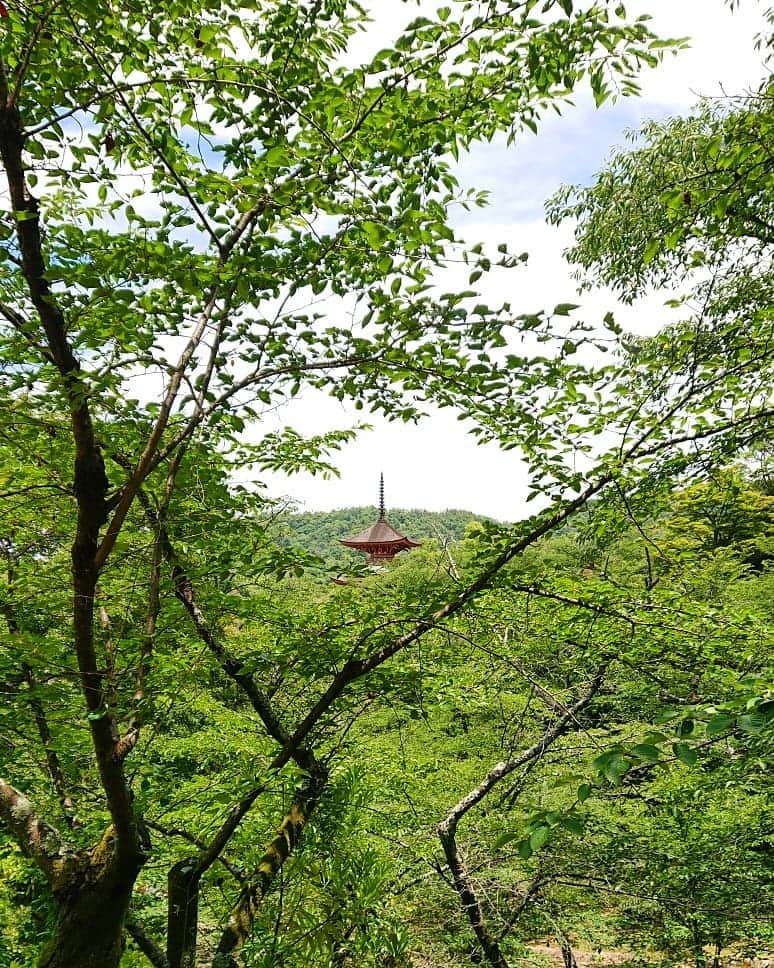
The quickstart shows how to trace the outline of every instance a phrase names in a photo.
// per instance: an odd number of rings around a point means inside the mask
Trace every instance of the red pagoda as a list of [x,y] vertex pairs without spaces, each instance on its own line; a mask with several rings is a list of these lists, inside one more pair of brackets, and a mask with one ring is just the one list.
[[339,540],[341,544],[369,554],[368,564],[375,565],[391,561],[398,552],[421,546],[419,542],[415,541],[399,533],[387,522],[385,514],[384,489],[383,473],[380,477],[379,506],[379,513],[378,520],[370,527],[351,538]]

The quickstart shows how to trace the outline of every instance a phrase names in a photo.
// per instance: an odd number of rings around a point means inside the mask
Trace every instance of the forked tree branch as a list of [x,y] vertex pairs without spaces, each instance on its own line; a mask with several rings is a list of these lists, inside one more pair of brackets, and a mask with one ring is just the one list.
[[[198,913],[201,878],[216,861],[221,861],[233,872],[232,866],[222,860],[222,852],[257,799],[266,788],[266,784],[260,784],[252,789],[233,807],[209,844],[203,844],[199,854],[185,858],[171,867],[168,874],[167,958],[170,968],[188,968],[196,959],[198,928]],[[244,888],[246,883],[244,877],[238,877]]]
[[601,686],[605,671],[604,666],[594,677],[582,697],[562,714],[549,729],[545,731],[538,741],[517,757],[499,763],[491,769],[482,782],[458,802],[438,826],[437,830],[462,908],[487,959],[493,968],[509,968],[502,952],[499,941],[489,928],[483,907],[456,841],[456,832],[459,823],[466,813],[485,798],[490,791],[504,778],[522,766],[526,766],[539,759],[556,740],[569,730],[577,720],[577,716],[589,703]]

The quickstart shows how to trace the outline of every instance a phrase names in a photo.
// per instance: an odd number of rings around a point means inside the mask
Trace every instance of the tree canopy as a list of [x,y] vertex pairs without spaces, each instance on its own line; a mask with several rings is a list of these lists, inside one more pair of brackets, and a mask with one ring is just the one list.
[[[577,7],[569,0],[463,0],[416,19],[361,64],[350,45],[368,19],[359,3],[66,3],[0,4],[0,151],[8,200],[0,228],[0,550],[3,554],[0,741],[0,964],[63,968],[408,965],[417,957],[483,959],[500,968],[539,930],[553,932],[569,967],[584,905],[604,919],[603,887],[638,904],[617,910],[621,938],[639,915],[656,925],[651,941],[666,957],[704,959],[706,946],[765,942],[765,783],[772,704],[762,646],[769,644],[771,498],[750,480],[745,456],[771,443],[771,316],[766,261],[769,87],[724,115],[708,110],[685,122],[698,176],[689,203],[648,159],[670,155],[686,166],[678,122],[647,129],[655,147],[616,158],[594,187],[556,203],[556,217],[580,216],[576,260],[606,281],[673,278],[704,298],[704,308],[648,339],[623,334],[611,314],[598,327],[566,303],[536,313],[482,302],[475,287],[485,272],[520,271],[520,257],[459,239],[449,224],[455,207],[486,204],[482,194],[457,182],[453,160],[476,142],[537,127],[542,114],[588,83],[597,101],[635,90],[637,72],[669,45],[616,2]],[[430,543],[387,571],[338,587],[315,571],[312,553],[285,540],[259,482],[264,470],[332,473],[335,453],[356,428],[304,437],[291,427],[268,431],[265,417],[308,387],[399,420],[418,420],[429,405],[454,408],[480,438],[521,450],[544,510],[513,525],[476,521],[453,550]],[[699,252],[723,273],[719,288],[693,274]],[[467,289],[452,289],[446,268],[467,265]],[[740,864],[754,886],[751,899],[738,899]],[[669,905],[688,882],[691,902],[676,913]],[[620,218],[620,184],[634,186]]]

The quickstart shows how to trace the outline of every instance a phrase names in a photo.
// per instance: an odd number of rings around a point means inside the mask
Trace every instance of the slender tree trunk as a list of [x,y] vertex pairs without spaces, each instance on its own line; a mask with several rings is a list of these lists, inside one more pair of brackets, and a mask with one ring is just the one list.
[[463,911],[467,917],[477,940],[491,968],[509,968],[497,939],[489,929],[483,910],[473,887],[472,882],[454,839],[454,826],[445,821],[438,828],[441,841],[453,879],[454,888],[458,894]]
[[723,945],[721,938],[717,938],[715,942],[713,957],[712,968],[720,968],[721,962],[721,958],[720,958]]
[[702,942],[696,931],[694,931],[694,955],[696,968],[706,968],[706,956]]
[[[577,723],[577,715],[587,706],[602,684],[605,667],[601,667],[583,696],[569,708],[565,707],[563,713],[538,741],[517,757],[499,763],[492,768],[481,783],[458,802],[436,829],[453,879],[453,887],[459,897],[462,909],[469,921],[478,943],[491,968],[508,968],[508,964],[502,951],[500,942],[512,925],[512,921],[498,938],[489,927],[484,908],[477,895],[474,882],[468,871],[456,840],[457,829],[461,820],[469,810],[481,802],[502,779],[521,767],[529,767],[545,753],[555,741]],[[565,959],[566,968],[573,968],[574,964],[570,966]]]
[[167,957],[170,968],[195,968],[197,947],[199,884],[202,873],[195,858],[187,858],[171,867],[168,876],[168,914]]
[[562,936],[560,940],[560,944],[564,968],[578,968],[576,960],[571,946],[569,940],[566,936]]

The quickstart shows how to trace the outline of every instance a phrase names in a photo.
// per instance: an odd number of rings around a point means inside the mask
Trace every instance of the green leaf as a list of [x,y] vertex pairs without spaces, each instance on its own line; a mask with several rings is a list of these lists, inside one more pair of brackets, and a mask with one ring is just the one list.
[[579,818],[571,817],[565,817],[561,822],[564,827],[572,833],[578,835],[582,835],[584,831],[584,824]]
[[686,744],[682,743],[672,743],[672,750],[676,758],[685,764],[689,766],[695,765],[698,759],[697,755],[694,749]]
[[550,835],[550,828],[547,826],[540,826],[529,835],[529,845],[532,851],[535,852],[542,848],[548,840]]
[[724,714],[713,717],[706,725],[706,732],[708,736],[713,736],[724,732],[733,727],[735,721],[734,717]]
[[642,259],[645,266],[649,265],[654,259],[659,252],[661,247],[661,243],[659,239],[654,239],[649,242],[644,251]]
[[521,836],[521,832],[506,832],[497,837],[493,845],[494,849],[496,850],[517,839]]
[[658,762],[660,758],[661,754],[660,750],[656,747],[652,745],[643,743],[633,747],[632,752],[640,759],[649,762]]
[[689,736],[694,732],[695,724],[694,720],[691,718],[686,718],[676,726],[675,733],[678,737],[683,738]]
[[764,713],[758,712],[753,713],[747,713],[740,716],[738,722],[740,728],[746,732],[754,734],[761,733],[768,723],[769,719]]
[[577,794],[577,798],[581,804],[584,802],[591,796],[592,791],[592,787],[588,784],[581,784],[578,788]]

